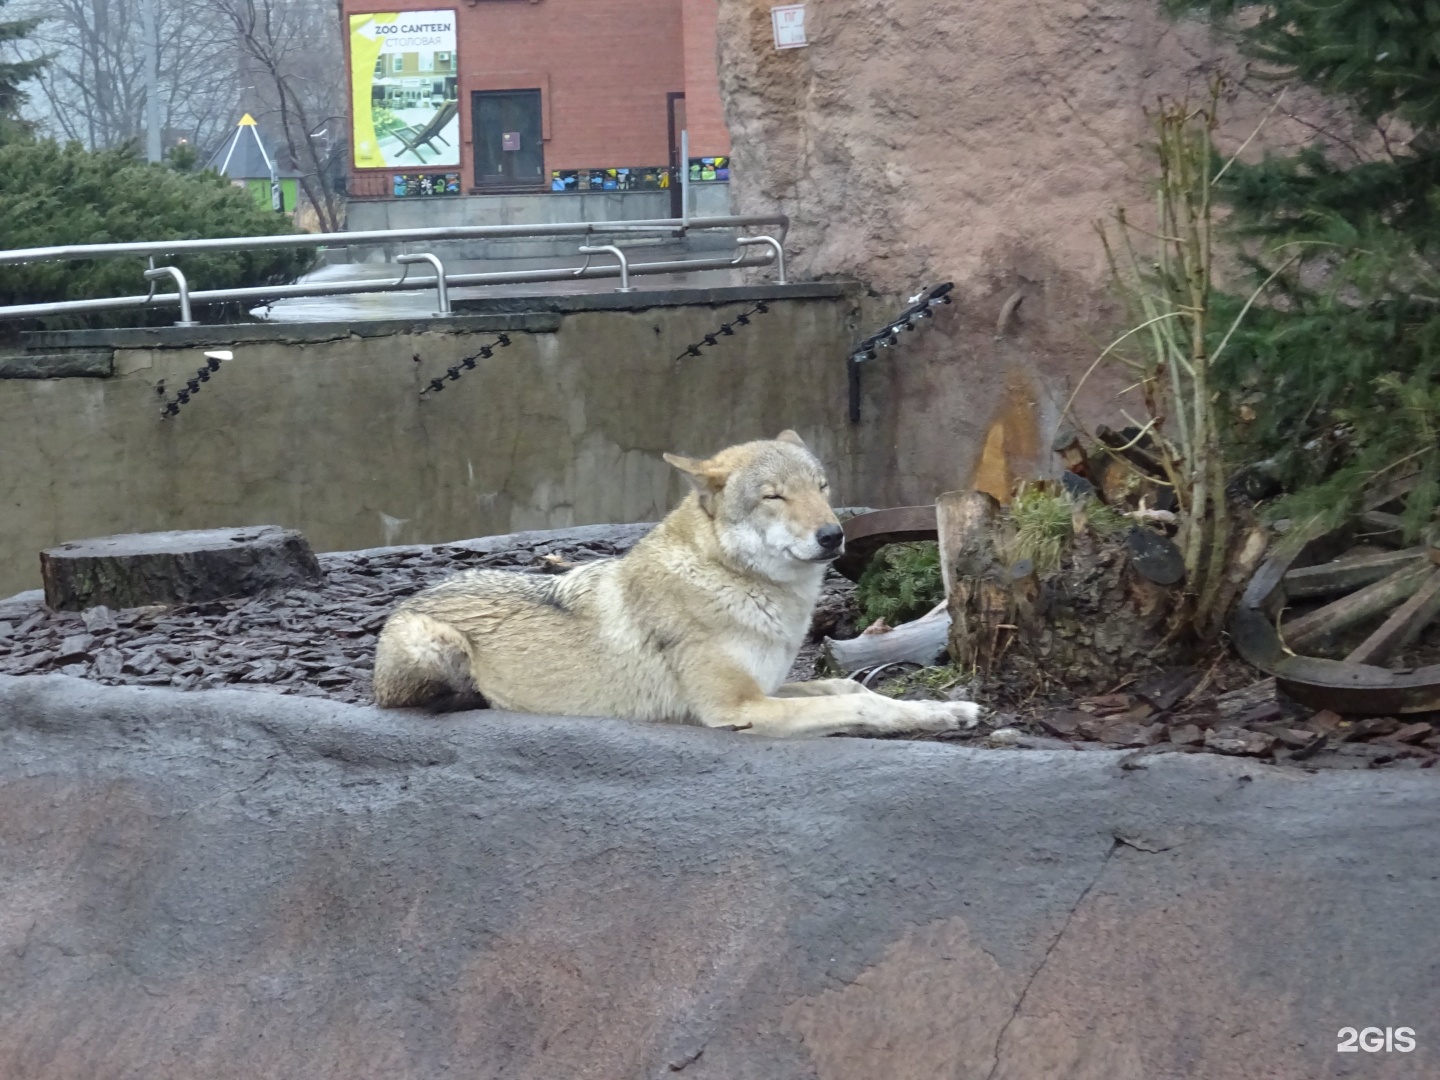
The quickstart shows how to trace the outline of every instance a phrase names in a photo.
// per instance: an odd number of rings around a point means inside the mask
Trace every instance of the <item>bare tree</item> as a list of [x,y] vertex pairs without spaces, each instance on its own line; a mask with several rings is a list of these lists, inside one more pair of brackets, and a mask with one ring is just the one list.
[[239,53],[253,111],[263,127],[277,134],[301,175],[298,182],[323,231],[337,231],[342,222],[343,197],[331,182],[338,156],[344,152],[345,78],[338,3],[333,0],[201,0],[227,25]]
[[[39,77],[31,112],[43,131],[96,149],[116,146],[131,140],[143,140],[147,98],[143,0],[31,0],[22,6],[30,16],[42,20],[30,39],[52,58]],[[181,0],[156,0],[161,128],[190,142],[204,155],[229,134],[242,93],[235,46],[225,29],[195,15],[194,6]]]

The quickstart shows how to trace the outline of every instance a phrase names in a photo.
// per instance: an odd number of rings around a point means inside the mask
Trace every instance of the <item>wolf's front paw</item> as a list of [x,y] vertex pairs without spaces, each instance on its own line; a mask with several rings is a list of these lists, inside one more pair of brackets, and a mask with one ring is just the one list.
[[909,708],[900,726],[905,730],[933,732],[975,728],[982,712],[981,707],[972,702],[908,702]]

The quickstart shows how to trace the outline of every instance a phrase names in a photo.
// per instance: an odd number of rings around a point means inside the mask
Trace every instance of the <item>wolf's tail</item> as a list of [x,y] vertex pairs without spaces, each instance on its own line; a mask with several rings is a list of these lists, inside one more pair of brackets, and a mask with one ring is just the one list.
[[379,637],[373,676],[375,704],[386,708],[441,705],[447,701],[479,697],[471,675],[471,654],[468,640],[455,627],[419,612],[401,609],[388,620]]

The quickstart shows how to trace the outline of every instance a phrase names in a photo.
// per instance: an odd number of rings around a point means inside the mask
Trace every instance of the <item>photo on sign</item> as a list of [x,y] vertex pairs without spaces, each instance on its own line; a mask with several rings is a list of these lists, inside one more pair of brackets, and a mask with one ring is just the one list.
[[351,15],[350,26],[353,141],[357,169],[405,166],[459,166],[461,145],[458,102],[458,77],[454,10]]

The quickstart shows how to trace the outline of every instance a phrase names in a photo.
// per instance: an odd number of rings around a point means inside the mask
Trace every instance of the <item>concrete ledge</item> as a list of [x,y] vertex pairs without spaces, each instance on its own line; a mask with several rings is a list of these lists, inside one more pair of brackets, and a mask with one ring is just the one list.
[[0,355],[0,378],[23,379],[81,378],[109,378],[113,373],[113,349],[89,349],[47,353],[14,353]]
[[558,331],[560,320],[552,314],[540,312],[533,305],[522,310],[439,318],[309,323],[272,323],[254,322],[186,327],[120,328],[76,330],[34,331],[20,335],[27,349],[90,347],[131,348],[179,348],[265,342],[301,344],[336,340],[349,337],[376,338],[402,334],[429,333],[469,334],[508,331],[543,333]]
[[[859,287],[845,283],[820,282],[781,285],[761,284],[707,288],[645,289],[642,283],[629,293],[611,291],[596,293],[559,294],[544,296],[454,298],[455,309],[469,312],[537,311],[567,313],[594,311],[638,311],[662,307],[707,306],[768,300],[835,300],[854,293]],[[643,283],[644,278],[632,279]]]
[[[834,739],[782,744],[726,732],[490,713],[430,717],[258,693],[120,689],[56,677],[0,678],[0,1062],[0,1075],[45,1080],[104,1075],[152,1080],[475,1076],[796,1080],[955,1077],[1145,1080],[1433,1076],[1440,1072],[1440,982],[1433,977],[1434,914],[1440,906],[1440,783],[1430,774],[1295,773],[1207,755],[1155,757],[1127,771],[1115,753],[969,751],[941,744]],[[1412,1026],[1416,1049],[1336,1059],[1338,1028]]]
[[707,306],[768,300],[832,300],[852,294],[858,287],[847,283],[820,282],[783,285],[764,284],[711,288],[642,289],[626,294],[615,292],[503,297],[455,298],[453,304],[457,314],[449,318],[402,319],[312,323],[243,323],[206,326],[35,331],[20,335],[28,350],[76,348],[179,348],[260,342],[305,343],[335,340],[348,337],[371,338],[428,332],[457,334],[514,331],[541,333],[558,331],[561,314],[594,311],[638,311],[662,307]]

